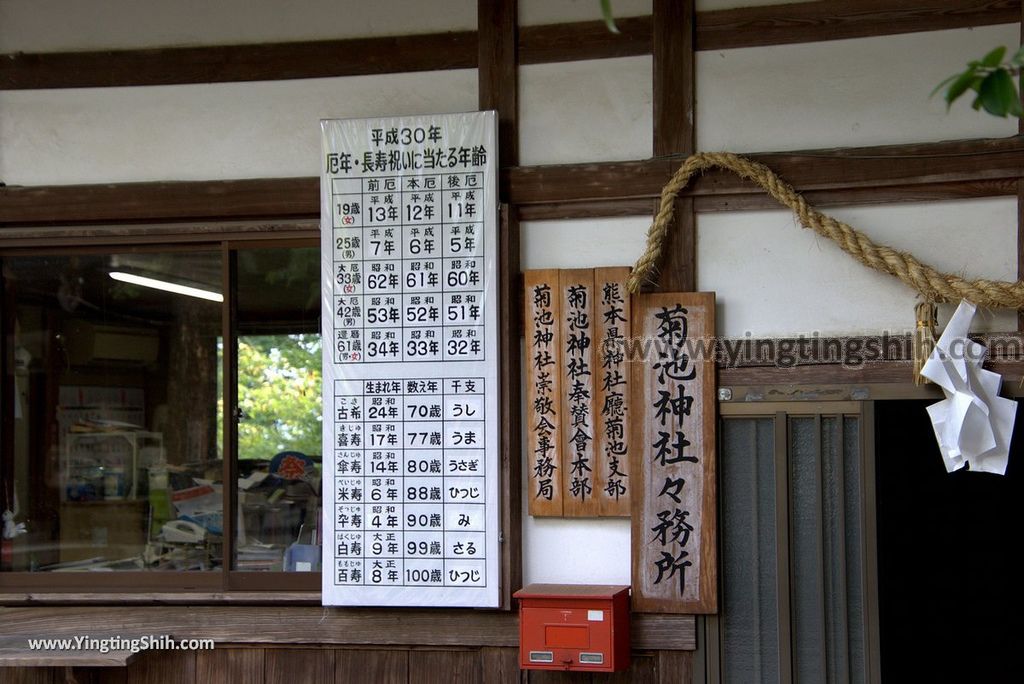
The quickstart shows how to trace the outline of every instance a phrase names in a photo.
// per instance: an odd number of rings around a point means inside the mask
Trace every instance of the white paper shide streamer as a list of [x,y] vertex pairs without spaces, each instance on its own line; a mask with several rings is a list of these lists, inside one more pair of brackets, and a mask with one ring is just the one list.
[[981,368],[987,351],[985,347],[967,337],[976,308],[971,302],[962,300],[920,373],[941,387],[945,395],[945,399],[927,408],[948,473],[965,468],[971,471],[1005,474],[1016,411],[1016,402],[999,396],[1001,375]]

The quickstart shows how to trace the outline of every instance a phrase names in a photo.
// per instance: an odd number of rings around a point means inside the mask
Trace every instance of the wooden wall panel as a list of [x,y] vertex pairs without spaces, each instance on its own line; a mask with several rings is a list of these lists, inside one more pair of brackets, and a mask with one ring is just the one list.
[[[589,682],[613,684],[652,684],[689,682],[691,651],[644,651],[633,653],[629,669],[618,673],[576,673],[519,670],[518,648],[490,647],[463,650],[272,648],[257,648],[220,645],[213,651],[195,653],[194,666],[182,668],[182,652],[155,652],[144,655],[152,660],[146,667],[76,667],[71,672],[78,684],[144,684],[163,682],[242,682],[249,684],[282,680],[290,684],[395,684],[441,682],[503,684],[569,682]],[[65,684],[67,669],[55,667],[34,668],[0,668],[0,684]]]
[[[635,683],[656,684],[656,656],[649,654],[633,654],[629,668],[622,672],[599,676],[595,675],[594,680],[603,684],[631,684]],[[689,680],[679,679],[680,684]]]
[[335,680],[334,649],[292,649],[272,648],[265,651],[264,678],[265,684],[295,684],[299,682],[333,683]]
[[669,652],[663,651],[656,654],[656,676],[652,681],[658,684],[675,684],[693,681],[693,652]]
[[0,668],[0,684],[65,684],[65,678],[63,668],[39,668],[17,667]]
[[132,684],[193,684],[197,681],[196,676],[196,651],[159,650],[146,653],[123,670],[126,681]]
[[[657,666],[658,662],[657,654],[632,654],[630,667],[623,671],[615,673],[591,673],[533,670],[524,671],[524,680],[530,684],[578,684],[582,682],[591,682],[595,684],[659,684]],[[689,683],[690,679],[680,679],[668,680],[678,684]]]
[[514,684],[521,681],[521,671],[519,667],[519,654],[517,648],[504,648],[484,647],[480,651],[482,681],[491,684]]
[[575,673],[560,671],[534,670],[529,670],[526,674],[528,684],[576,684],[594,681],[594,675],[589,673]]
[[196,652],[196,684],[217,684],[237,681],[249,684],[262,684],[265,680],[264,672],[265,664],[265,652],[263,648],[216,648],[212,650]]
[[349,650],[337,649],[335,653],[335,684],[361,684],[366,681],[381,684],[404,684],[408,681],[409,659],[409,652],[404,650]]
[[450,684],[454,682],[476,682],[481,681],[482,672],[479,652],[473,651],[415,651],[409,651],[409,684]]

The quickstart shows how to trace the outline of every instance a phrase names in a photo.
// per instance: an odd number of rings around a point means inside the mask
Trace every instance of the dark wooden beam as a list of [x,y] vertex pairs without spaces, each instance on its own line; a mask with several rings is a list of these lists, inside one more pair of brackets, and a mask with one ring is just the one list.
[[[801,338],[749,339],[719,340],[716,347],[716,363],[718,367],[720,385],[779,385],[889,383],[913,383],[913,344],[909,333],[836,337],[805,336]],[[1019,378],[1024,367],[1024,332],[972,334],[970,338],[989,349],[985,367],[1000,373],[1009,380]]]
[[[1017,179],[1024,175],[1024,137],[1017,137],[861,148],[848,148],[748,155],[772,168],[811,200],[821,198],[834,205],[1015,195]],[[319,216],[319,178],[301,178],[166,182],[0,188],[0,227],[144,222],[315,219]],[[655,160],[506,168],[502,173],[502,195],[531,219],[571,217],[577,205],[582,217],[647,214],[641,204],[659,196],[663,185],[676,169],[680,160]],[[699,212],[770,207],[761,190],[750,183],[723,172],[708,172],[683,192],[694,197]],[[10,234],[24,240],[28,234],[20,230]],[[9,233],[0,229],[0,241]]]
[[[161,85],[298,79],[472,68],[479,64],[477,31],[333,40],[237,45],[42,53],[19,53],[0,55],[0,90]],[[602,21],[570,23],[524,27],[516,38],[520,64],[535,64],[651,54],[651,16],[619,18],[620,34],[611,34]]]
[[319,220],[315,219],[292,221],[266,222],[252,221],[196,223],[192,224],[170,223],[156,223],[143,225],[121,224],[58,226],[9,227],[0,230],[4,248],[39,247],[81,247],[83,239],[94,245],[106,244],[191,243],[218,242],[224,240],[249,242],[268,239],[279,240],[283,238],[317,241],[320,237]]
[[[695,83],[694,24],[695,13],[693,0],[653,0],[653,150],[655,157],[693,154],[695,141],[694,122]],[[658,278],[659,289],[670,292],[691,292],[696,290],[696,222],[692,197],[679,197],[675,202],[673,224],[663,246]]]
[[524,205],[520,207],[520,219],[525,221],[598,218],[643,216],[650,217],[651,213],[651,204],[650,199],[635,199],[613,200],[606,201],[600,200],[594,200],[587,202],[559,202],[547,204]]
[[[1024,137],[1002,138],[857,148],[750,154],[750,158],[765,164],[801,192],[847,189],[862,189],[1016,179],[1024,173]],[[546,204],[596,200],[605,201],[656,197],[682,160],[653,159],[642,161],[524,167],[505,171],[509,199],[515,204]],[[751,183],[726,172],[712,171],[697,178],[682,194],[698,197],[711,196],[722,198],[764,193]]]
[[[512,593],[522,587],[522,513],[521,436],[518,420],[521,408],[520,375],[519,294],[521,290],[520,253],[520,232],[516,207],[502,204],[499,232],[499,301],[500,411],[501,421],[500,444],[503,501],[501,507],[502,545],[502,607],[512,608]],[[497,111],[499,146],[497,157],[501,164],[511,166],[517,165],[519,156],[517,38],[518,0],[478,0],[478,92],[480,109]]]
[[478,97],[481,110],[497,110],[499,119],[499,159],[501,166],[518,166],[518,107],[517,22],[518,0],[479,0],[478,5]]
[[[50,53],[19,53],[0,55],[0,90],[155,85],[296,79],[466,68],[477,67],[477,32],[464,31],[406,36],[261,44]],[[853,4],[842,0],[819,1],[702,12],[696,16],[695,49],[720,50],[743,47],[819,41],[1019,22],[1020,0],[862,0]],[[600,21],[522,27],[519,37],[519,64],[534,64],[652,54],[652,16],[617,18],[621,34],[611,34]]]
[[621,33],[617,34],[610,33],[603,21],[530,26],[519,28],[519,64],[535,64],[612,58],[652,54],[652,16],[616,18],[616,24]]
[[319,216],[319,179],[311,177],[209,181],[154,182],[114,184],[74,185],[0,188],[0,224],[39,224],[220,219],[226,220],[267,217],[286,218],[313,218]]
[[1020,22],[1020,0],[867,0],[819,0],[821,1],[751,7],[703,12],[698,15],[697,50],[714,50],[834,40]]
[[[983,198],[1016,195],[1019,180],[1010,178],[972,181],[967,180],[921,184],[894,185],[879,187],[840,188],[823,190],[809,190],[801,193],[811,204],[820,208],[832,206],[857,206]],[[779,204],[767,194],[745,193],[732,195],[697,195],[694,200],[695,210],[699,213],[777,209]]]
[[[973,181],[955,181],[942,183],[897,185],[874,188],[839,188],[832,190],[813,190],[802,193],[816,207],[843,206],[856,206],[971,199],[1018,195],[1018,182],[1015,178]],[[521,205],[519,218],[524,221],[651,216],[651,204],[649,199],[628,199],[596,200]],[[779,205],[769,196],[752,192],[733,195],[698,195],[694,197],[694,209],[696,213],[705,213],[775,209]]]
[[453,32],[420,35],[339,40],[219,46],[4,55],[0,62],[0,89],[25,89],[159,85],[296,79],[469,68],[476,67],[477,36],[475,32]]
[[718,370],[718,386],[796,385],[821,384],[847,384],[900,383],[913,384],[913,362],[882,362],[866,364],[854,367],[845,367],[839,364],[798,366],[793,368],[763,367],[746,367],[722,369]]

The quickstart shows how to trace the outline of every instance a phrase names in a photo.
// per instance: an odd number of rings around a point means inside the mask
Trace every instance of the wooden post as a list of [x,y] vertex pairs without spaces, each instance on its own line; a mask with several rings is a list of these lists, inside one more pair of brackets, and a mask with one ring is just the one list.
[[[694,151],[695,80],[694,71],[694,32],[695,16],[693,0],[653,0],[653,106],[654,116],[653,151],[655,156],[679,155],[678,163]],[[692,198],[676,199],[674,223],[665,244],[659,279],[660,291],[692,292],[696,290],[696,239],[695,218]]]
[[[520,234],[518,214],[515,206],[503,206],[500,227],[499,254],[500,385],[502,484],[505,499],[502,504],[502,606],[507,609],[512,606],[511,593],[522,586],[521,537],[522,446],[520,429],[521,413],[521,346],[519,317],[521,310]],[[518,165],[518,0],[478,0],[478,83],[480,110],[496,110],[498,114],[498,163],[502,166]],[[507,204],[509,198],[499,196],[499,202]]]

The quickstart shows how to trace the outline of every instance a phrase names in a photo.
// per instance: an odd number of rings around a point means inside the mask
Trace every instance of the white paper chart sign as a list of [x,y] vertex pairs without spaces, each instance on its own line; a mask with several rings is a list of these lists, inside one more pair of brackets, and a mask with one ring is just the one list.
[[393,118],[322,121],[321,223],[323,351],[323,604],[330,605],[498,607],[499,603],[499,453],[497,315],[497,153],[495,112]]

